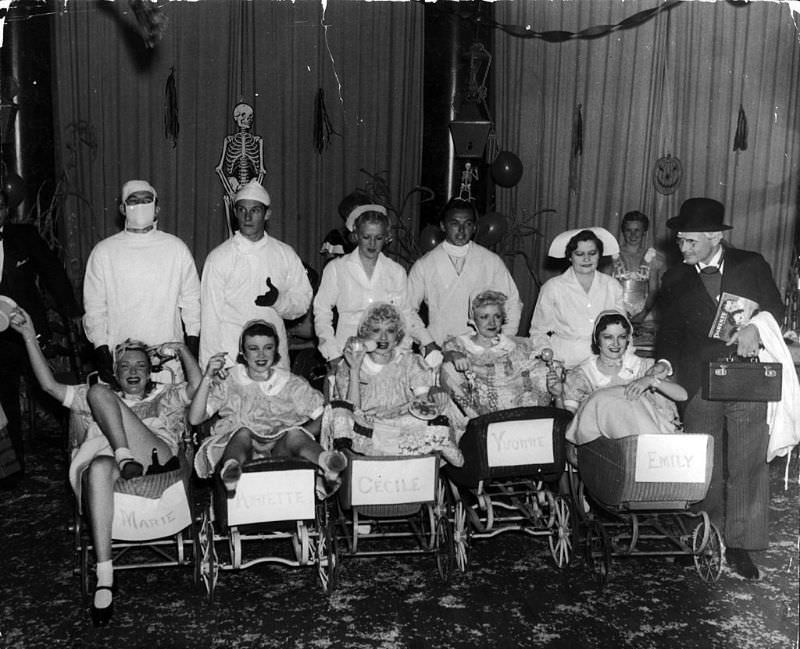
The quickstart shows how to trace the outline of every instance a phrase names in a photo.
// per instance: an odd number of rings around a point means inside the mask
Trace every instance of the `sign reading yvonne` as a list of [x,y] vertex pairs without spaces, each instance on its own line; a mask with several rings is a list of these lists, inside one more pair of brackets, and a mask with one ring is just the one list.
[[114,514],[112,526],[112,538],[124,541],[136,541],[151,540],[171,536],[190,525],[190,509],[183,483],[179,481],[164,490],[160,498],[155,499],[129,494],[114,493]]
[[437,456],[424,456],[405,459],[373,461],[353,461],[351,473],[351,495],[352,505],[378,505],[420,502],[429,502],[435,499],[436,462]]
[[488,425],[486,437],[488,465],[494,467],[553,463],[554,459],[552,440],[552,434],[554,419],[518,420],[492,423]]
[[311,469],[293,469],[289,470],[267,471],[242,474],[234,497],[228,500],[228,522],[230,526],[261,522],[288,520],[304,520],[313,519],[315,515],[315,472]]
[[665,435],[642,435],[637,437],[637,446],[635,476],[635,482],[701,483],[705,482],[707,447],[710,439],[708,435],[689,434]]

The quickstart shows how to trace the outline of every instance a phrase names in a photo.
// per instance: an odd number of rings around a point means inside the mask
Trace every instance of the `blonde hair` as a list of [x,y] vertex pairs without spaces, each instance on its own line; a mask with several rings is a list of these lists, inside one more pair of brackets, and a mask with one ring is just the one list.
[[388,303],[376,303],[368,307],[361,320],[358,327],[358,336],[363,338],[367,337],[370,326],[374,324],[387,322],[397,325],[397,342],[399,342],[405,337],[405,327],[403,319],[396,307]]

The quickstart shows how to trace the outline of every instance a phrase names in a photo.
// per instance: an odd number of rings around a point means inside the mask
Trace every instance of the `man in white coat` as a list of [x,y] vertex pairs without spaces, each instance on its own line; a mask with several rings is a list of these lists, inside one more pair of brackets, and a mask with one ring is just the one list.
[[188,346],[196,355],[200,328],[200,282],[192,254],[182,239],[157,229],[158,206],[156,190],[145,180],[130,180],[123,185],[119,209],[125,220],[124,230],[98,242],[88,257],[83,287],[85,315],[83,320],[86,336],[95,348],[96,365],[101,378],[114,385],[111,350],[129,337],[151,345],[184,340],[184,332]]
[[422,301],[426,302],[428,310],[428,331],[439,346],[449,337],[469,332],[468,322],[472,298],[482,291],[489,289],[502,292],[507,296],[506,309],[507,318],[502,328],[504,334],[516,336],[522,311],[522,303],[515,283],[502,259],[496,254],[471,240],[476,228],[477,215],[471,201],[453,197],[444,208],[441,225],[446,239],[414,263],[409,273],[408,296],[412,308],[418,309]]
[[270,198],[267,192],[256,179],[240,187],[234,198],[234,211],[240,228],[232,237],[212,250],[205,262],[201,279],[202,333],[200,344],[200,363],[203,368],[214,353],[227,352],[226,366],[235,364],[239,349],[239,338],[245,324],[251,320],[262,319],[274,325],[280,338],[278,366],[289,368],[289,356],[286,331],[283,320],[300,318],[308,311],[312,298],[312,289],[302,262],[292,247],[266,234],[266,224],[271,216]]

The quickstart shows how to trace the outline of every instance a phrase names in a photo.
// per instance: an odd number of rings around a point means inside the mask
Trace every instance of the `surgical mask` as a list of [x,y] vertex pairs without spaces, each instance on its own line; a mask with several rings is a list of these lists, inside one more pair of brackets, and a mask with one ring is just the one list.
[[127,227],[139,229],[152,225],[155,220],[155,201],[150,202],[125,206],[126,224]]

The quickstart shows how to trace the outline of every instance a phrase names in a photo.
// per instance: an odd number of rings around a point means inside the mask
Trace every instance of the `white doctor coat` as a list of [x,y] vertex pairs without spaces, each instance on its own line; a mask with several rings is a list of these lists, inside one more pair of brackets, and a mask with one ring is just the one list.
[[[314,321],[320,352],[328,361],[341,356],[347,338],[357,334],[358,325],[368,306],[373,303],[384,302],[394,305],[403,317],[407,335],[411,335],[423,346],[432,341],[416,311],[410,308],[407,293],[407,276],[402,266],[380,252],[371,278],[367,276],[357,249],[346,255],[330,261],[324,269],[319,289],[314,300]],[[335,333],[333,327],[333,307],[337,309],[338,319]]]
[[471,302],[476,295],[485,290],[500,291],[506,295],[506,320],[502,328],[503,333],[510,336],[517,335],[522,309],[522,303],[514,280],[500,257],[479,244],[471,241],[461,274],[457,274],[452,262],[441,243],[414,263],[409,274],[408,290],[411,307],[417,310],[423,300],[427,303],[429,316],[428,332],[440,346],[447,338],[468,332]]
[[[305,314],[311,304],[312,289],[302,262],[291,246],[266,235],[257,242],[252,242],[237,232],[234,236],[213,249],[205,261],[201,283],[201,315],[200,364],[205,367],[211,355],[220,352],[227,352],[226,366],[235,364],[239,349],[239,339],[244,325],[250,320],[262,319],[274,325],[279,337],[279,352],[281,356],[278,366],[289,368],[289,358],[287,338],[283,319],[295,319]],[[268,276],[280,293],[276,302],[272,307],[256,306],[255,299],[267,291],[266,280]]]

